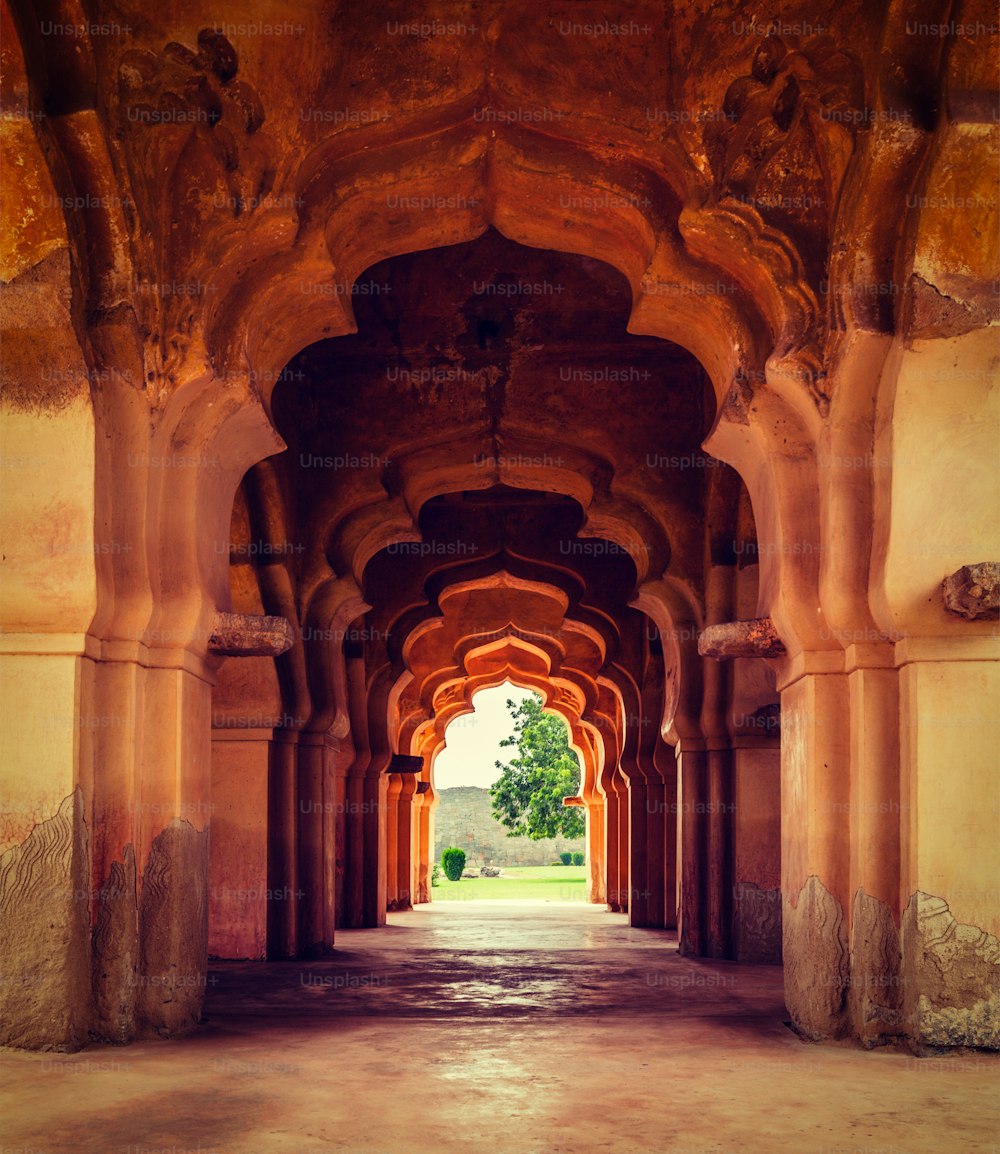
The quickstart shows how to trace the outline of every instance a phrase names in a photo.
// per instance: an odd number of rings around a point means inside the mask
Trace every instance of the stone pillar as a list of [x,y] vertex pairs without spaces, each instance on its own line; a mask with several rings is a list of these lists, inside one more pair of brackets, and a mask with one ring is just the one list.
[[267,953],[268,780],[269,752],[273,729],[217,727],[212,730],[212,807],[209,858],[209,956],[231,959],[262,959]]
[[347,906],[346,881],[348,874],[348,826],[347,819],[348,797],[348,772],[353,759],[353,750],[338,750],[334,756],[334,814],[332,844],[334,855],[334,911],[336,928],[346,927]]
[[708,887],[707,865],[708,839],[707,805],[709,798],[709,773],[708,754],[695,737],[679,741],[677,745],[679,832],[679,879],[678,939],[680,952],[685,955],[702,956],[707,951],[706,898]]
[[781,792],[779,740],[775,721],[772,737],[764,733],[735,736],[733,749],[734,779],[733,878],[732,883],[733,955],[737,961],[756,963],[781,963]]
[[[3,391],[0,397],[0,530],[3,540],[3,587],[0,596],[0,793],[3,797],[0,860],[0,1043],[71,1050],[85,1044],[98,1016],[91,981],[91,916],[101,888],[92,871],[95,742],[103,733],[131,740],[131,728],[118,705],[109,709],[95,695],[100,644],[89,633],[99,600],[98,559],[130,545],[97,518],[95,459],[96,435],[88,366],[76,342],[69,310],[69,275],[64,252],[53,259],[32,259],[30,273],[4,283]],[[136,932],[134,844],[123,859],[124,842],[113,851],[119,866],[114,888],[131,917],[132,951],[119,983],[133,1002],[134,942]],[[120,796],[113,817],[119,827],[129,824],[128,794]],[[121,765],[127,778],[135,756],[99,768],[113,775]],[[46,380],[60,382],[52,404],[46,403]],[[131,1030],[132,1005],[126,1011]]]
[[387,838],[386,823],[388,774],[384,771],[388,757],[373,762],[363,779],[363,808],[362,819],[363,849],[362,880],[363,886],[362,925],[368,927],[383,926],[386,920],[387,868]]
[[403,775],[398,802],[397,833],[397,860],[396,909],[403,910],[412,908],[416,897],[416,886],[414,881],[415,865],[414,857],[419,847],[416,834],[417,808],[414,803],[418,786],[418,777],[413,774]]
[[364,660],[361,655],[350,655],[346,659],[348,701],[351,727],[351,737],[355,753],[346,775],[345,819],[345,868],[344,899],[345,911],[343,925],[350,928],[359,928],[365,924],[365,880],[366,858],[365,833],[366,783],[365,772],[371,759],[368,743],[367,708],[367,689]]
[[[797,1031],[813,1040],[842,1037],[847,1029],[846,1004],[849,975],[848,917],[850,908],[850,742],[849,685],[843,673],[806,672],[781,686],[782,862],[782,944],[786,1004]],[[813,655],[818,663],[840,660],[840,653],[820,653]]]
[[1000,791],[998,767],[1000,744],[1000,663],[993,659],[997,642],[989,635],[964,642],[904,641],[896,645],[900,681],[901,753],[901,890],[904,904],[900,928],[902,1017],[906,1033],[917,1052],[944,1045],[1000,1049]]
[[145,679],[144,708],[143,775],[138,826],[139,908],[139,964],[137,974],[136,1032],[144,1036],[174,1036],[192,1029],[200,1019],[207,962],[208,901],[208,857],[211,767],[211,682],[185,669],[167,667],[148,668]]
[[337,921],[338,857],[339,847],[337,826],[339,818],[338,802],[337,761],[337,742],[326,733],[323,746],[324,760],[324,789],[323,872],[324,895],[323,910],[323,940],[327,950],[334,944]]
[[387,910],[398,909],[399,881],[399,800],[403,785],[403,778],[400,774],[391,773],[387,775],[386,796],[386,901]]
[[268,957],[276,959],[296,957],[298,949],[298,918],[299,866],[297,850],[298,824],[297,763],[298,731],[290,728],[276,729],[270,748],[268,806]]
[[[106,768],[93,783],[93,812],[91,846],[92,907],[93,941],[93,986],[95,1005],[94,1034],[118,1045],[135,1037],[139,940],[137,858],[139,815],[141,811],[141,754],[140,737],[145,671],[136,661],[120,659],[93,664],[93,717],[115,720],[99,736],[100,763]],[[128,656],[128,647],[113,646],[119,658]]]
[[416,858],[416,871],[415,884],[417,897],[416,902],[426,903],[432,900],[430,879],[433,865],[434,851],[433,797],[430,781],[420,782],[429,788],[418,796],[419,804],[417,811],[416,828],[419,841],[419,849]]
[[608,776],[606,803],[608,817],[606,830],[607,892],[609,908],[615,912],[627,912],[629,907],[629,802],[627,782],[616,764]]
[[649,886],[649,828],[652,824],[647,810],[648,786],[636,766],[632,765],[625,797],[629,814],[629,912],[629,926],[652,926],[649,908],[653,894]]
[[327,876],[327,847],[332,834],[334,800],[332,780],[327,768],[328,754],[324,733],[305,731],[300,737],[297,753],[297,891],[298,903],[297,956],[320,956],[332,948],[332,940],[327,939],[327,906],[335,900],[332,879]]
[[729,958],[733,956],[732,930],[732,849],[735,803],[734,796],[732,750],[727,745],[708,750],[707,787],[708,791],[706,820],[703,827],[707,839],[705,859],[705,916],[706,934],[705,955],[714,958]]
[[619,816],[620,802],[619,787],[616,781],[616,767],[618,752],[616,739],[606,731],[603,735],[604,761],[600,779],[600,786],[605,798],[604,849],[604,858],[606,865],[606,896],[608,908],[613,912],[620,912],[623,908],[621,891],[627,887],[627,880],[621,878],[619,871],[621,830]]
[[657,743],[654,756],[656,767],[662,782],[663,796],[663,821],[661,831],[663,842],[663,903],[662,926],[668,930],[676,930],[678,923],[678,854],[677,850],[678,818],[678,765],[674,749],[661,739]]
[[892,658],[887,646],[851,646],[847,655],[852,662],[865,661],[848,675],[851,728],[851,793],[849,818],[851,833],[851,875],[852,907],[850,913],[848,1015],[853,1036],[869,1047],[901,1034],[902,1000],[899,929],[900,907],[900,844],[899,711],[898,674],[884,665]]
[[618,805],[617,809],[618,827],[617,849],[618,857],[617,869],[619,882],[619,906],[622,912],[628,912],[630,907],[629,878],[630,847],[629,826],[629,807],[628,784],[619,766],[616,770],[615,781],[618,792]]
[[346,840],[345,927],[358,928],[364,926],[364,881],[365,859],[365,833],[363,815],[366,802],[364,775],[351,772],[347,778],[346,817]]
[[[24,838],[6,851],[0,861],[0,906],[3,910],[3,931],[0,952],[4,984],[0,993],[0,1037],[5,1045],[74,1050],[85,1044],[94,1014],[90,977],[89,870],[83,796],[79,789],[71,789],[52,815],[34,823]],[[12,663],[4,660],[3,669],[6,676]]]
[[602,797],[586,804],[586,835],[588,874],[587,885],[587,902],[607,904],[607,865],[606,861],[607,819],[607,805]]
[[665,860],[667,815],[665,811],[665,793],[664,784],[649,753],[641,751],[629,776],[629,807],[630,815],[629,836],[630,858],[629,893],[629,924],[638,927],[664,928],[666,864]]

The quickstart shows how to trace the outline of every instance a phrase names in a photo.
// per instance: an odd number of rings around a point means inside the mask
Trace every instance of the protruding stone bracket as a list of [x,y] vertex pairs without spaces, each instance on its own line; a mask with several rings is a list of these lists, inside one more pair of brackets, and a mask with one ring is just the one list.
[[422,772],[424,764],[423,757],[417,756],[393,754],[387,772],[393,774],[418,774]]
[[278,656],[290,649],[294,642],[294,633],[290,623],[285,617],[226,613],[221,612],[216,614],[208,644],[209,652],[219,656],[234,657]]
[[717,659],[782,657],[786,654],[786,649],[777,632],[770,617],[710,625],[699,634],[698,651],[700,655]]
[[964,566],[945,578],[942,583],[943,598],[946,610],[970,620],[1000,617],[1000,562],[982,562]]
[[416,791],[417,795],[427,794],[430,790],[430,782],[426,781],[418,781],[416,784]]
[[586,803],[581,796],[571,796],[562,798],[562,805],[565,807],[584,807]]

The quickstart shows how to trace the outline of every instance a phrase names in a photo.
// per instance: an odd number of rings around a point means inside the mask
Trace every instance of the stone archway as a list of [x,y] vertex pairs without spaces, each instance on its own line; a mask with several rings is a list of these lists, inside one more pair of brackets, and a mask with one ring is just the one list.
[[[981,897],[976,862],[956,854],[919,798],[940,797],[939,746],[917,702],[930,694],[945,712],[995,682],[991,608],[956,616],[937,595],[941,579],[977,560],[967,549],[988,537],[972,510],[947,508],[948,484],[929,493],[900,447],[922,456],[939,444],[921,409],[925,373],[962,361],[970,404],[983,400],[994,355],[988,259],[963,255],[957,281],[938,255],[945,230],[933,203],[958,158],[982,155],[987,85],[966,45],[934,46],[925,68],[907,69],[919,45],[903,33],[901,12],[852,14],[833,40],[774,37],[707,56],[691,17],[670,12],[670,34],[689,59],[670,76],[639,54],[581,40],[554,105],[539,101],[539,63],[516,47],[547,42],[530,5],[507,6],[455,67],[438,58],[425,67],[448,82],[401,93],[387,81],[380,92],[400,113],[329,132],[290,117],[286,91],[263,92],[260,62],[216,32],[147,21],[128,48],[84,39],[45,53],[36,12],[15,3],[17,85],[25,107],[46,112],[25,139],[32,177],[66,206],[21,232],[21,273],[46,254],[38,279],[59,337],[39,354],[27,306],[14,320],[32,365],[49,356],[79,374],[71,402],[54,387],[13,397],[18,419],[51,446],[93,445],[61,482],[25,487],[16,514],[48,524],[53,506],[72,510],[94,563],[80,583],[22,534],[9,613],[13,662],[47,686],[73,724],[52,746],[52,773],[23,792],[9,842],[11,862],[48,861],[35,881],[50,906],[21,912],[12,939],[38,943],[42,920],[65,927],[66,965],[45,976],[28,1016],[13,1006],[12,1041],[77,1045],[89,1029],[113,1039],[186,1030],[196,1023],[204,965],[211,696],[222,650],[216,614],[231,607],[227,567],[217,546],[228,541],[233,497],[245,470],[281,449],[270,410],[273,385],[306,343],[352,331],[351,289],[364,269],[393,255],[469,241],[491,227],[526,247],[579,254],[617,267],[631,290],[628,328],[688,347],[710,377],[718,418],[703,444],[742,476],[752,508],[760,567],[755,629],[717,632],[714,652],[774,659],[783,699],[783,879],[788,1009],[807,1035],[988,1042],[989,949],[970,944],[968,988],[932,978],[936,918],[979,928],[988,944],[997,927]],[[417,453],[389,502],[342,519],[300,592],[313,628],[346,629],[359,615],[365,564],[392,543],[419,537],[419,511],[438,495],[482,487],[466,468],[437,474]],[[650,526],[632,504],[603,505],[575,479],[593,466],[578,459],[557,483],[530,469],[507,482],[580,497],[592,537],[617,542],[637,565],[636,604],[701,672],[690,631],[725,625],[679,562],[638,549]],[[337,659],[309,677],[309,654],[288,657],[286,682],[301,696],[282,756],[288,800],[299,775],[316,782],[323,736],[344,725],[347,675]],[[673,731],[696,792],[724,775],[721,736],[690,675],[666,696],[681,707]],[[963,530],[913,563],[904,544],[925,506]],[[296,73],[311,100],[349,100],[350,76],[313,64]],[[666,132],[640,110],[653,81],[688,119]],[[931,71],[944,115],[932,121],[923,92],[898,79]],[[41,708],[21,693],[10,732],[37,733]],[[923,191],[901,230],[888,225],[912,177]],[[991,424],[976,421],[969,460],[985,460]],[[783,199],[805,181],[819,202],[788,212]],[[325,937],[323,902],[312,900],[307,937]],[[607,72],[617,78],[610,103],[584,79]],[[886,1005],[858,992],[903,985],[906,995]],[[52,6],[68,25],[87,25],[73,3]],[[984,735],[969,746],[978,767],[993,745]],[[545,106],[552,115],[539,124],[511,114]],[[933,284],[947,285],[961,304],[935,302]],[[884,473],[869,458],[880,445],[893,447]],[[279,44],[268,58],[272,76],[286,75]],[[291,915],[281,932],[289,950],[299,935]],[[285,867],[294,876],[300,850],[285,846]],[[960,813],[977,811],[970,777]],[[265,464],[253,474],[262,491],[274,480]],[[696,131],[698,108],[715,115]]]

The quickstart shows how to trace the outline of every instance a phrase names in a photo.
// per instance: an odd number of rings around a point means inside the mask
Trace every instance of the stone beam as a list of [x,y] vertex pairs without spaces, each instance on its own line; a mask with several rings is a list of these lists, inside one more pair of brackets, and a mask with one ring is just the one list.
[[586,803],[584,799],[580,796],[571,796],[562,798],[562,805],[565,807],[584,807]]
[[969,620],[1000,617],[1000,562],[982,562],[964,566],[945,578],[942,583],[943,597],[946,609]]
[[387,772],[393,774],[418,774],[422,772],[424,763],[422,757],[409,755],[393,754]]
[[291,625],[285,617],[226,613],[219,612],[214,621],[208,647],[210,652],[218,656],[235,657],[277,656],[290,649],[294,641],[294,634]]
[[786,650],[776,631],[772,621],[769,617],[709,625],[699,634],[698,651],[700,655],[717,659],[777,657],[785,655]]

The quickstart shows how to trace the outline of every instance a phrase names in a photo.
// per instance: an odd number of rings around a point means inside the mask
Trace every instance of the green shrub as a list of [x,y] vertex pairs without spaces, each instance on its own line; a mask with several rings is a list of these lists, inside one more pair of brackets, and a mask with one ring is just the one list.
[[576,866],[582,866],[585,862],[585,853],[577,851],[572,854],[572,863]]
[[573,853],[569,851],[564,851],[558,854],[562,865],[566,865],[567,866],[571,864],[573,859]]
[[441,871],[440,866],[436,863],[434,863],[431,875],[431,887],[437,887],[440,883],[440,877]]
[[466,855],[464,851],[455,847],[449,847],[442,852],[441,864],[447,878],[452,881],[460,881],[466,862]]

